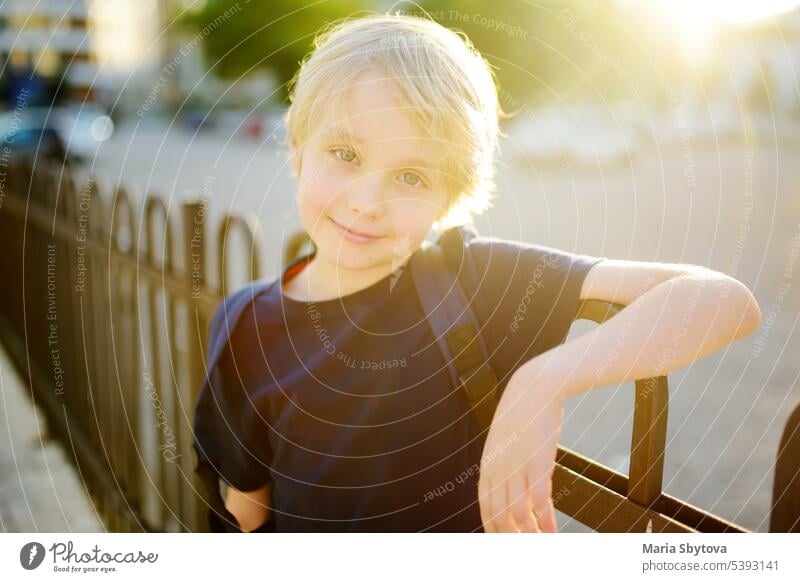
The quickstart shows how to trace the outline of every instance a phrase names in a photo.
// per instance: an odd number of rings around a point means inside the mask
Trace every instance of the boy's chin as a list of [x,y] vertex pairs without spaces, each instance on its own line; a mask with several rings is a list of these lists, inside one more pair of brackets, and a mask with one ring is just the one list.
[[387,267],[392,260],[391,256],[383,256],[384,253],[369,249],[349,248],[340,247],[336,248],[320,249],[328,262],[335,265],[340,268],[355,271],[360,271],[375,268],[385,264]]

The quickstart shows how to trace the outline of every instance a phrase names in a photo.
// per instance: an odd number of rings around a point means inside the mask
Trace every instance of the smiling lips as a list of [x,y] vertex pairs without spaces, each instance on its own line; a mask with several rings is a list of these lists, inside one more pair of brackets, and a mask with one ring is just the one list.
[[341,225],[329,217],[328,217],[334,227],[344,239],[357,244],[363,244],[375,241],[385,237],[381,236],[374,236],[347,228]]

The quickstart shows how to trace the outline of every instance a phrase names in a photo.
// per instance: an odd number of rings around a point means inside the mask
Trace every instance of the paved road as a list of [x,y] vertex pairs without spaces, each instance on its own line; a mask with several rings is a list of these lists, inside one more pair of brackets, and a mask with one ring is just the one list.
[[7,354],[0,345],[0,393],[2,397],[2,409],[0,413],[0,532],[101,532],[105,529],[85,491],[82,482],[59,444],[43,437],[45,415],[33,406],[26,392],[27,388],[17,374]]
[[[740,143],[693,143],[689,149],[656,142],[642,149],[631,164],[610,171],[557,167],[534,169],[512,156],[513,147],[504,147],[498,200],[491,212],[477,223],[481,233],[529,241],[598,256],[701,264],[735,276],[753,289],[764,313],[764,326],[756,334],[669,377],[671,398],[664,486],[665,491],[753,530],[767,531],[773,462],[782,427],[800,396],[800,335],[797,330],[800,299],[798,291],[800,211],[800,148],[763,141],[750,146]],[[263,226],[265,238],[264,268],[268,274],[277,272],[281,239],[299,226],[291,211],[293,185],[285,166],[286,155],[270,139],[262,143],[211,133],[192,134],[181,130],[165,133],[157,128],[122,128],[102,151],[95,170],[110,181],[122,180],[139,190],[166,193],[174,205],[192,192],[208,194],[212,219],[229,209],[255,212]],[[632,385],[597,390],[568,402],[562,443],[622,471],[626,471],[631,427]],[[583,528],[560,516],[563,531],[578,531]],[[572,333],[587,329],[582,323]]]

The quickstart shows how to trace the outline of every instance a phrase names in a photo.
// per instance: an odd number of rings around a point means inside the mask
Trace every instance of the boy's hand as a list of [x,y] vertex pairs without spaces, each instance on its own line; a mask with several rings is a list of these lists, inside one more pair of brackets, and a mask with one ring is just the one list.
[[479,482],[479,496],[482,521],[486,532],[556,532],[557,527],[552,496],[552,479],[563,416],[563,400],[559,391],[559,382],[550,378],[531,360],[516,371],[507,384],[494,416],[485,444],[481,462]]

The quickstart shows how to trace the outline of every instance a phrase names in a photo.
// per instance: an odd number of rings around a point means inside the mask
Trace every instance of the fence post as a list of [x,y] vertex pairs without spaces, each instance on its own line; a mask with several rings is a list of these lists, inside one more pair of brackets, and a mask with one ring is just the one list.
[[667,426],[669,392],[666,377],[660,376],[636,381],[636,390],[629,473],[628,498],[644,506],[649,506],[656,502],[662,492],[662,486]]
[[[182,204],[183,220],[184,270],[187,283],[186,299],[187,313],[187,372],[189,403],[189,445],[184,449],[189,452],[193,440],[192,429],[193,407],[206,376],[206,340],[208,323],[200,302],[206,279],[206,254],[205,217],[206,209],[204,200],[193,200]],[[190,496],[190,508],[188,512],[193,531],[208,531],[205,517],[207,508],[202,495],[195,494]],[[190,461],[188,468],[189,474],[194,491],[202,492],[203,483],[194,473],[194,461],[191,454],[185,455]]]

